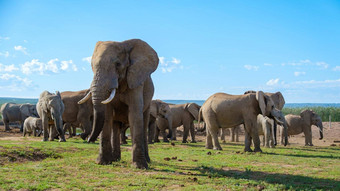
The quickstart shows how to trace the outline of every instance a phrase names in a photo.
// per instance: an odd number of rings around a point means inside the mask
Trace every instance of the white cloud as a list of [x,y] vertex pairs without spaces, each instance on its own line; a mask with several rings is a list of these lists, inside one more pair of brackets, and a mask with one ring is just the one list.
[[0,63],[0,72],[10,72],[15,71],[20,69],[16,67],[15,68],[14,64],[10,65],[4,65]]
[[3,56],[7,58],[9,56],[9,52],[7,51],[3,52],[0,52],[0,56]]
[[340,66],[336,66],[331,70],[336,71],[340,71]]
[[262,65],[267,66],[271,66],[273,65],[269,63],[265,63]]
[[266,84],[266,85],[271,86],[277,85],[279,81],[279,78],[275,78],[277,79],[270,79]]
[[294,72],[294,75],[297,76],[305,75],[307,73],[305,72]]
[[90,63],[91,63],[92,57],[91,55],[90,57],[86,57],[82,58],[82,62],[83,61]]
[[323,62],[317,62],[316,65],[319,66],[323,69],[327,69],[329,65],[327,63]]
[[26,78],[23,78],[19,76],[13,74],[9,74],[8,73],[4,74],[1,74],[0,77],[0,81],[1,85],[3,82],[7,85],[3,86],[0,85],[0,89],[4,89],[7,91],[22,91],[26,89],[27,88],[32,86],[32,81]]
[[16,51],[20,51],[24,53],[26,55],[28,55],[27,50],[28,49],[20,45],[18,46],[14,46],[14,48]]
[[259,66],[248,65],[244,65],[244,69],[245,68],[248,70],[252,70],[257,71],[259,68]]
[[61,71],[59,70],[66,71],[70,70],[77,71],[78,71],[78,69],[76,65],[74,64],[72,60],[66,61],[59,61],[60,60],[58,58],[52,59],[46,63],[42,62],[41,62],[37,59],[33,59],[32,61],[28,61],[21,65],[21,72],[27,75],[34,73],[38,73],[38,74],[42,75],[50,73],[58,73]]
[[0,40],[9,40],[11,38],[9,37],[4,37],[0,36]]
[[176,58],[172,57],[173,58],[169,61],[164,57],[159,57],[160,64],[160,68],[163,74],[164,73],[171,72],[176,69],[181,69],[185,68],[181,65],[181,60],[180,60]]

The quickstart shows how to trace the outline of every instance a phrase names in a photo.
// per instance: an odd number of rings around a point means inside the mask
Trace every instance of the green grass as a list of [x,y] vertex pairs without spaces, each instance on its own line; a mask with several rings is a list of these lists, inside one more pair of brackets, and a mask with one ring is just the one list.
[[305,109],[311,109],[317,113],[321,118],[323,122],[325,122],[329,121],[329,116],[331,116],[331,121],[334,122],[340,122],[340,108],[338,107],[319,107],[293,108],[288,108],[284,107],[282,111],[284,115],[290,114],[299,115],[300,115],[301,111]]
[[[131,143],[122,147],[122,160],[111,165],[103,166],[94,163],[98,153],[98,144],[88,144],[77,138],[68,139],[67,143],[51,142],[41,142],[39,137],[34,141],[24,138],[18,141],[0,141],[0,190],[46,190],[50,189],[67,190],[73,189],[82,190],[218,190],[259,190],[263,189],[272,190],[340,190],[340,147],[279,147],[275,149],[263,148],[264,153],[242,153],[243,147],[241,143],[237,144],[231,143],[222,144],[223,151],[208,150],[204,148],[204,142],[194,144],[182,144],[177,141],[174,146],[164,143],[157,143],[149,146],[150,154],[152,161],[148,170],[139,170],[131,166]],[[39,156],[36,161],[33,156]],[[10,159],[9,155],[16,159]],[[168,157],[169,161],[163,160]]]

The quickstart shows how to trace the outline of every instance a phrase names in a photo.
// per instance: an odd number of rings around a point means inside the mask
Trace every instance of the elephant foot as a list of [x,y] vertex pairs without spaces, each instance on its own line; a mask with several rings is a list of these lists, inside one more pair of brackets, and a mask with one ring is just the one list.
[[154,142],[150,141],[149,140],[148,144],[154,144]]
[[224,141],[223,139],[222,143],[226,143],[225,139]]
[[59,139],[59,142],[66,142],[66,140],[64,139]]
[[244,152],[252,152],[254,151],[250,148],[246,148],[245,147]]
[[49,140],[47,139],[49,138],[43,138],[42,142],[43,140],[44,142]]
[[84,140],[86,140],[87,136],[85,133],[81,133],[80,137]]
[[[70,135],[75,136],[76,136],[76,133],[73,133]],[[82,134],[83,134],[83,133],[82,132]]]
[[[96,163],[100,165],[108,165],[112,164],[113,160],[112,161],[113,156],[112,155],[108,157],[105,157],[101,155],[97,157],[99,158],[96,159]],[[110,158],[112,159],[109,159]]]
[[213,150],[222,150],[222,148],[220,147],[214,147]]
[[183,139],[182,143],[188,143],[188,141],[184,140]]
[[48,141],[54,141],[54,138],[49,138]]
[[192,143],[198,143],[194,140],[192,141],[190,142]]
[[120,153],[118,154],[113,153],[113,161],[116,162],[121,160],[121,156]]
[[171,138],[171,140],[177,140],[176,137],[175,138]]
[[169,140],[167,139],[163,139],[163,142],[169,142]]
[[140,160],[133,162],[133,166],[134,166],[139,169],[148,169],[148,165],[146,160]]
[[160,140],[159,141],[158,139],[153,142],[157,143],[155,142],[160,142]]
[[262,154],[262,150],[260,148],[256,148],[255,147],[254,152],[261,152]]

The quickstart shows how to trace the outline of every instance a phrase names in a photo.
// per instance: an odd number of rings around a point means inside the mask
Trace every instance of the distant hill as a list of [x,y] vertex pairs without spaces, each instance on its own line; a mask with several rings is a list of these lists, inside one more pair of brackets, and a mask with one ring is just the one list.
[[1,105],[7,102],[11,102],[19,104],[28,103],[32,104],[36,104],[38,101],[38,99],[21,98],[14,98],[4,97],[0,97],[0,105]]

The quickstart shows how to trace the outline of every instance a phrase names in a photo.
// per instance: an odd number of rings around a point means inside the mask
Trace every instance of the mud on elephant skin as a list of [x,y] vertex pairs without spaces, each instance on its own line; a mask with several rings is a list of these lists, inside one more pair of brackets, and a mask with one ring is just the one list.
[[[91,100],[89,100],[81,104],[77,104],[82,98],[88,94],[90,90],[86,89],[88,90],[74,91],[69,91],[61,92],[61,98],[63,102],[65,108],[62,117],[64,124],[64,133],[67,129],[70,133],[70,137],[75,134],[76,127],[80,127],[84,130],[83,131],[80,136],[84,140],[89,136],[92,130],[92,123],[91,118],[93,118],[93,105]],[[72,127],[73,132],[71,132],[71,125],[73,128]]]
[[35,117],[39,117],[39,116],[36,109],[36,105],[32,104],[22,104],[8,103],[4,103],[1,107],[0,111],[2,114],[2,116],[3,122],[5,126],[5,130],[7,131],[11,130],[9,127],[9,123],[12,122],[20,122],[21,126],[20,131],[23,132],[23,125],[26,118],[30,116]]
[[[185,104],[169,104],[170,110],[171,108],[172,118],[172,127],[171,134],[172,134],[171,138],[172,140],[176,140],[176,131],[177,127],[183,125],[184,130],[183,134],[183,138],[182,142],[187,144],[187,138],[189,134],[189,130],[190,132],[191,138],[191,142],[194,143],[196,142],[195,137],[195,133],[194,120],[198,120],[198,115],[200,108],[200,106],[195,103],[187,103]],[[161,130],[166,130],[164,129],[168,128],[163,126],[168,124],[166,123],[160,119],[159,126],[157,127]]]
[[222,149],[218,141],[217,133],[220,128],[232,127],[237,125],[244,124],[245,126],[245,151],[253,151],[250,147],[252,139],[254,140],[255,152],[261,152],[259,136],[257,130],[257,115],[260,114],[273,117],[276,120],[281,123],[284,118],[281,111],[276,108],[275,107],[272,99],[261,91],[259,91],[255,94],[233,95],[222,93],[216,93],[208,98],[203,105],[200,111],[200,118],[202,117],[205,121],[207,130],[206,141],[206,148],[211,149],[222,150]]
[[62,120],[62,115],[64,111],[64,105],[61,99],[61,96],[58,90],[55,94],[53,94],[47,91],[45,91],[41,93],[36,107],[39,115],[42,120],[43,130],[43,134],[44,136],[43,141],[49,141],[47,140],[54,141],[53,130],[51,129],[55,128],[57,129],[59,136],[59,141],[61,142],[65,142],[66,140],[65,139],[63,130],[62,125],[63,125]]
[[83,103],[92,97],[92,101],[94,109],[94,119],[93,130],[87,142],[94,142],[101,132],[100,147],[99,155],[97,159],[97,164],[108,164],[121,159],[119,132],[121,124],[129,124],[131,129],[133,146],[132,153],[132,162],[138,168],[148,168],[149,159],[147,140],[147,129],[150,112],[150,105],[154,90],[151,74],[156,70],[159,60],[157,53],[144,41],[137,39],[133,39],[121,42],[107,41],[101,41],[97,42],[92,58],[91,64],[94,75],[90,91],[79,103]]
[[[304,133],[305,137],[305,146],[313,146],[312,139],[312,133],[311,129],[312,125],[318,126],[320,135],[320,140],[323,139],[323,127],[321,117],[314,112],[313,110],[307,109],[302,111],[301,111],[300,115],[295,115],[289,114],[285,116],[288,128],[288,135],[296,135],[302,133]],[[284,135],[281,135],[281,143],[283,143],[283,139],[282,136]]]
[[[159,137],[159,132],[161,132],[163,139],[164,142],[169,142],[168,139],[165,129],[169,129],[169,133],[171,136],[172,122],[172,115],[171,110],[168,104],[160,100],[152,100],[150,110],[150,116],[148,130],[148,143],[151,144],[154,142],[159,142],[158,135]],[[159,124],[159,123],[161,120],[161,124]],[[162,124],[162,123],[164,123],[166,124]]]

